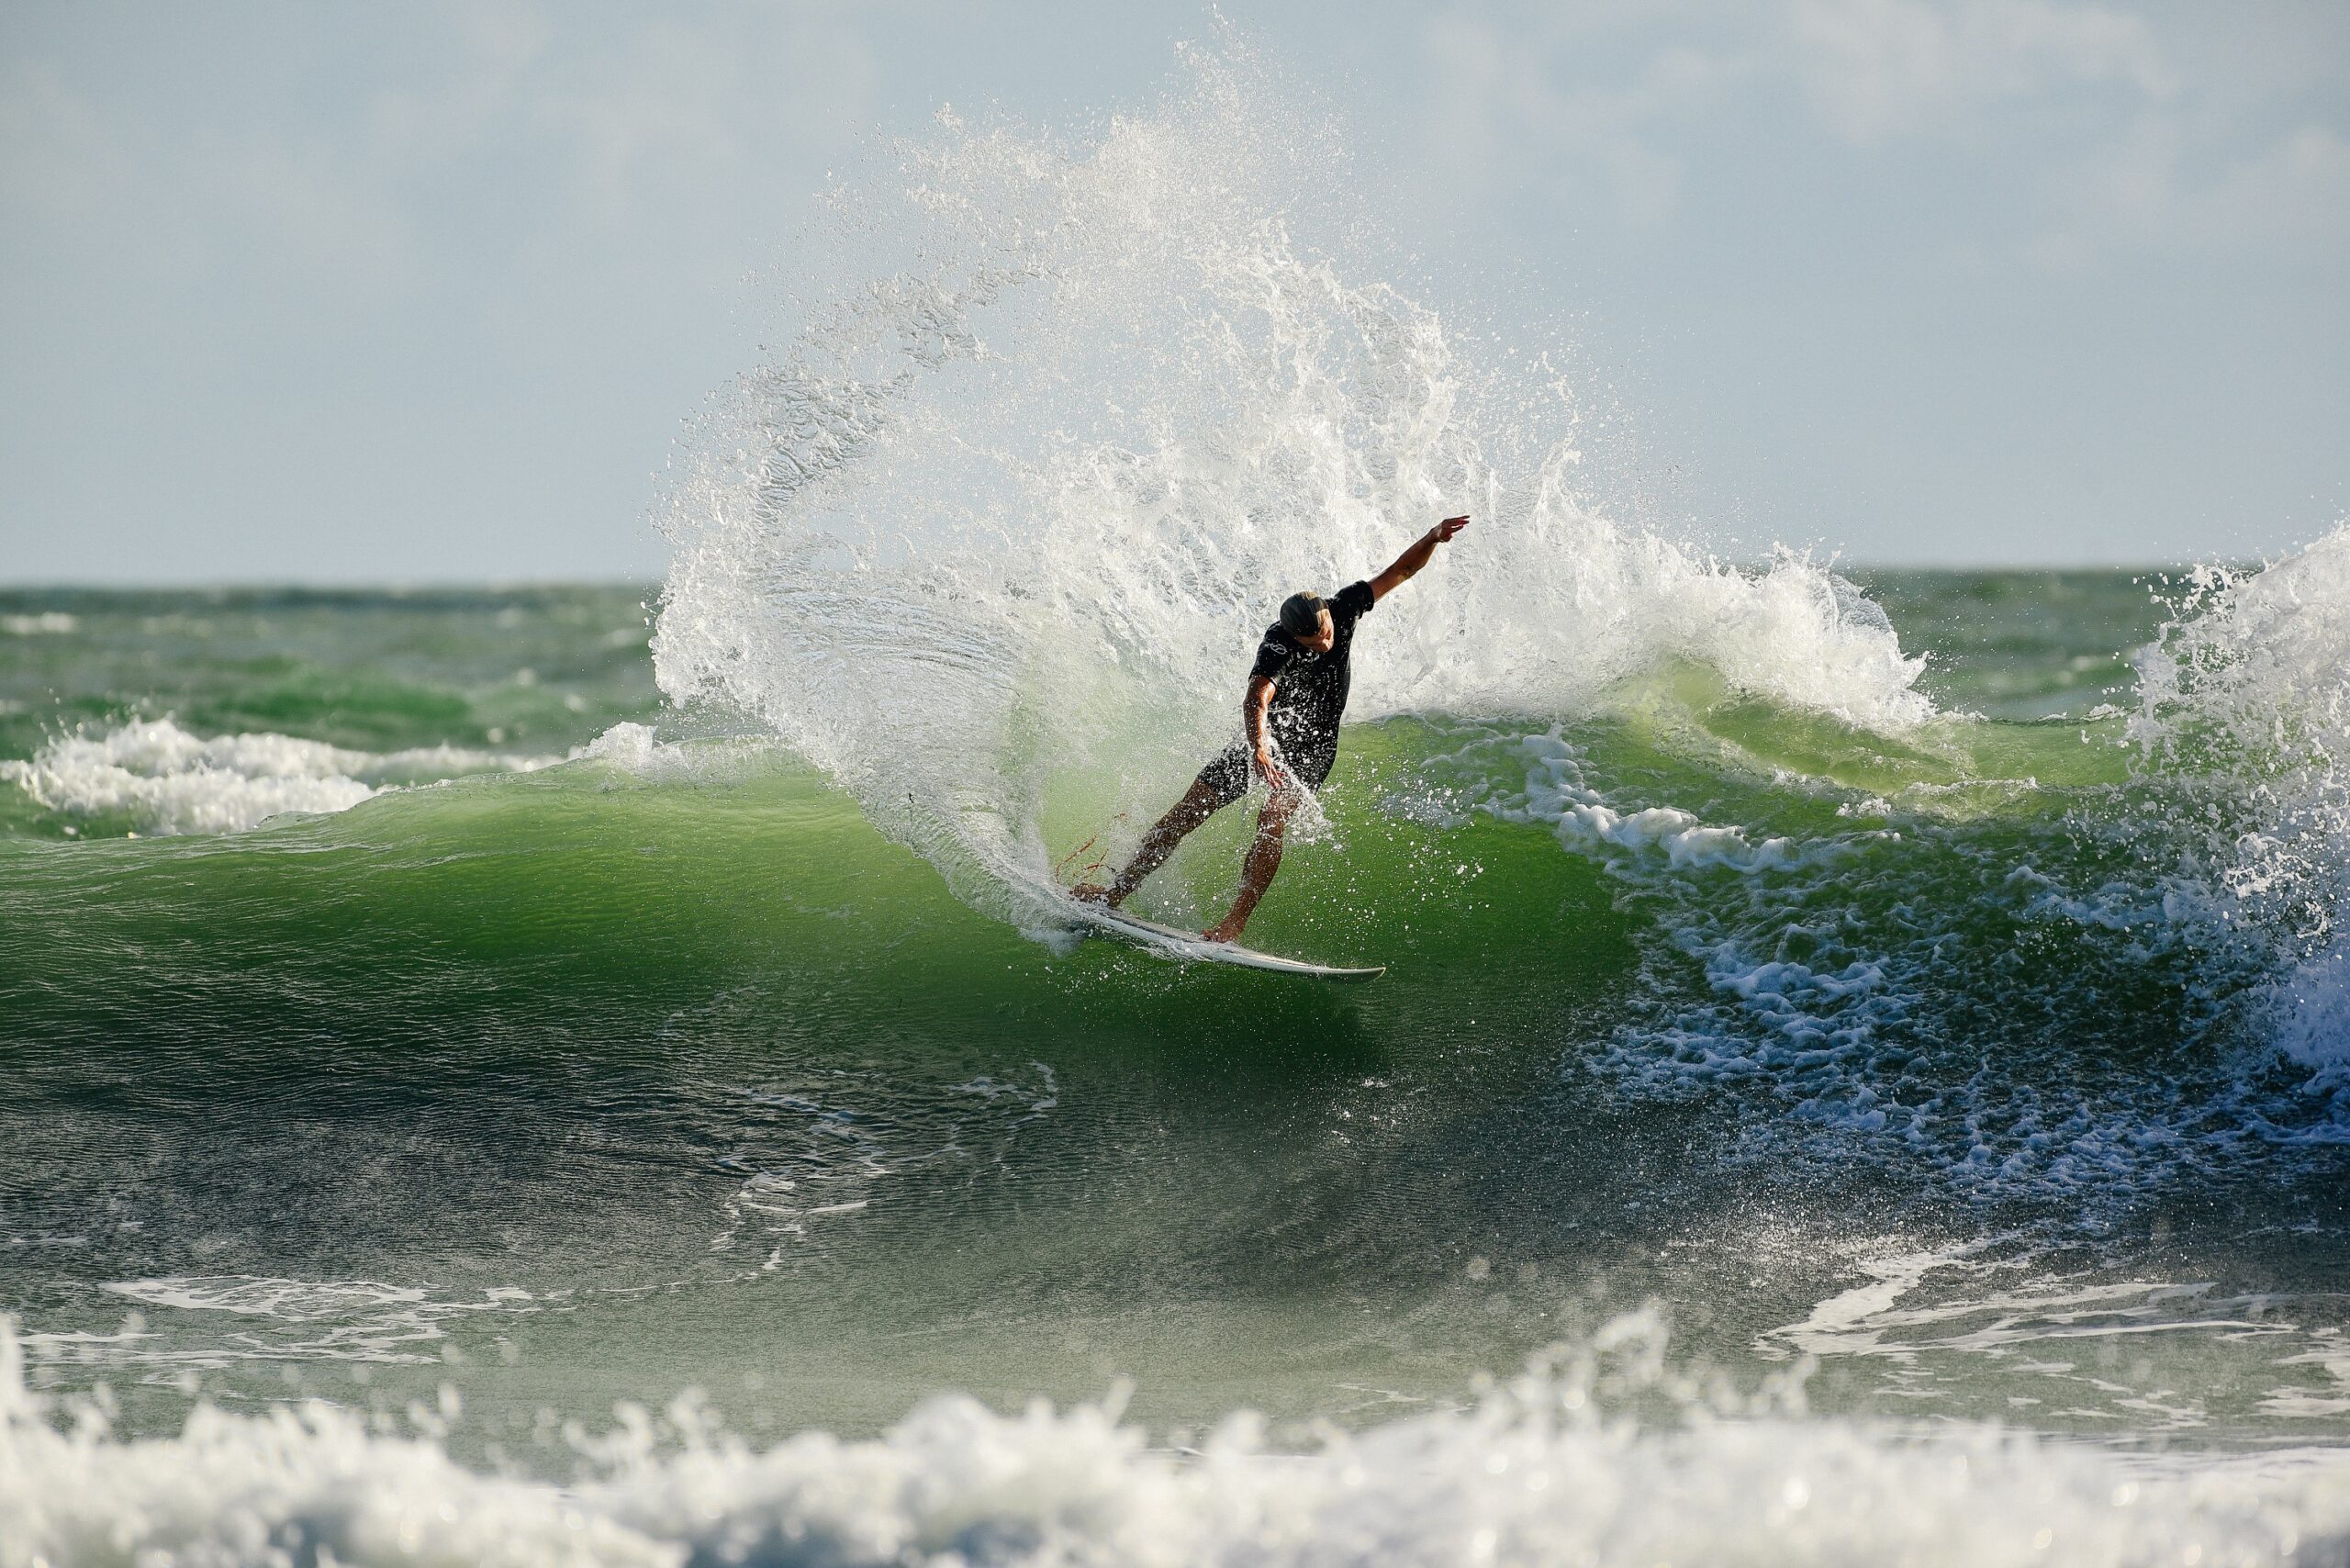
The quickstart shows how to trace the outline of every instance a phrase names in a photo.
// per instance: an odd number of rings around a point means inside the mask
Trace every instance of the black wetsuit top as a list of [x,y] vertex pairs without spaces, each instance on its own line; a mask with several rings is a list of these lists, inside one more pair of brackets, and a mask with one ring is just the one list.
[[[1349,693],[1351,644],[1357,622],[1373,607],[1374,597],[1367,582],[1357,581],[1325,601],[1332,619],[1334,642],[1326,653],[1302,647],[1277,622],[1267,629],[1259,645],[1250,674],[1274,683],[1268,721],[1277,750],[1290,770],[1308,788],[1319,788],[1335,764],[1338,728]],[[1251,778],[1250,752],[1245,737],[1211,761],[1199,777],[1225,803],[1247,792]]]
[[1304,647],[1277,622],[1266,629],[1250,672],[1275,684],[1268,718],[1283,754],[1295,758],[1335,748],[1338,728],[1349,692],[1351,644],[1358,621],[1373,607],[1374,599],[1369,584],[1359,580],[1325,601],[1332,619],[1334,643],[1326,653]]

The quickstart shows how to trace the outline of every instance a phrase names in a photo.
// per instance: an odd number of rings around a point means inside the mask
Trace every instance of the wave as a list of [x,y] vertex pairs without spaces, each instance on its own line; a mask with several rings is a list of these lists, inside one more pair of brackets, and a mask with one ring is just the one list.
[[[1804,711],[1718,700],[1668,682],[1619,691],[1619,710],[1572,725],[1402,720],[1353,727],[1328,822],[1344,848],[1303,853],[1265,928],[1267,942],[1319,958],[1370,955],[1433,974],[1457,969],[1480,1012],[1528,1022],[1509,1041],[1624,1104],[1714,1103],[1716,1150],[1795,1170],[1894,1167],[1975,1198],[2061,1203],[2068,1222],[2108,1214],[2189,1172],[2238,1172],[2350,1138],[2342,1093],[2309,1059],[2333,1046],[2321,1019],[2306,1057],[2275,1035],[2274,994],[2322,964],[2203,890],[2177,845],[2177,794],[2110,743],[2085,746],[2073,727],[1947,722],[1911,732],[1902,756],[1867,731],[1807,732]],[[486,916],[527,931],[583,877],[612,945],[668,953],[691,974],[732,967],[737,938],[677,904],[678,862],[645,858],[639,839],[685,849],[692,877],[836,987],[827,1012],[889,1011],[831,968],[854,959],[818,928],[785,936],[791,910],[857,899],[878,929],[920,931],[926,949],[1001,969],[1005,934],[907,884],[884,843],[776,740],[663,741],[647,726],[622,723],[526,784],[487,778],[460,793],[343,778],[369,805],[345,827],[280,834],[287,847],[352,842],[419,879],[405,922],[419,941],[462,940]],[[207,857],[199,888],[235,897],[259,875],[295,902],[379,903],[391,885],[351,886],[326,862],[286,882],[277,849],[257,843],[249,853]],[[478,851],[548,847],[512,885],[449,912],[428,891],[431,868],[469,845]],[[1149,890],[1159,913],[1197,916],[1227,887],[1234,822],[1224,823]],[[1599,1040],[1563,1039],[1533,1025],[1621,946]],[[285,796],[215,762],[162,777],[214,802],[283,811]],[[968,999],[974,1017],[1052,994],[1061,943]],[[142,884],[161,903],[125,906],[86,947],[171,927],[181,894]],[[85,928],[68,878],[40,927],[69,947]],[[2069,784],[1985,774],[1983,760],[2103,771]],[[1796,775],[1758,752],[1789,737],[1819,771]],[[244,737],[252,756],[279,758],[284,737]],[[184,736],[168,755],[237,756]],[[342,753],[354,770],[384,760]]]
[[2221,946],[2253,948],[2248,959],[2269,972],[2250,999],[2286,1055],[2312,1070],[2316,1087],[2350,1090],[2350,524],[2343,524],[2304,550],[2251,574],[2205,566],[2195,571],[2186,610],[2139,658],[2141,700],[2130,729],[2150,767],[2160,770],[2176,800],[2179,865],[2171,890],[2182,913]]
[[[2254,1036],[2335,1089],[2350,1045],[2339,750],[2350,529],[2254,577],[2210,574],[2140,665],[2137,711],[2040,731],[1940,710],[1883,610],[1828,564],[1782,549],[1759,566],[1726,562],[1611,505],[1598,416],[1536,329],[1467,332],[1380,276],[1386,249],[1345,202],[1342,139],[1260,63],[1227,42],[1159,102],[1080,140],[1002,123],[897,146],[893,177],[843,187],[797,341],[723,393],[685,442],[655,521],[676,548],[652,645],[670,700],[744,718],[827,771],[886,834],[924,855],[968,905],[1031,930],[1051,926],[1049,868],[1074,845],[1113,861],[1231,730],[1245,652],[1282,593],[1369,573],[1440,511],[1472,511],[1473,531],[1379,611],[1359,644],[1355,711],[1536,745],[1511,778],[1458,780],[1455,804],[1551,827],[1563,848],[1603,864],[1657,924],[1617,1059],[1656,1093],[1747,1078],[1820,1132],[1908,1138],[1962,1182],[2047,1178],[2087,1187],[2169,1164],[2205,1113],[2111,1114],[2153,1038],[2186,1043],[2223,1098],[2265,1070],[2259,1059],[2216,1067]],[[1980,1051],[2109,1059],[2111,1083],[1982,1102],[1918,1065]],[[1570,758],[1578,736],[1628,724],[1708,787],[1679,791]],[[2053,1002],[2068,960],[2119,1007],[2120,1029]],[[2221,838],[2188,827],[2224,798]],[[2263,1142],[2322,1136],[2290,1117]]]
[[72,633],[79,628],[80,619],[72,613],[57,611],[0,614],[0,634],[21,636]]
[[1229,1417],[1195,1447],[1158,1448],[1120,1418],[1121,1396],[1059,1413],[1041,1402],[1005,1417],[959,1395],[931,1400],[873,1441],[807,1432],[761,1450],[732,1434],[699,1394],[683,1394],[660,1416],[629,1406],[607,1433],[542,1424],[537,1439],[581,1472],[565,1482],[464,1469],[448,1454],[464,1409],[453,1388],[397,1419],[313,1402],[246,1416],[201,1406],[175,1437],[115,1438],[103,1400],[52,1402],[28,1390],[14,1329],[0,1329],[0,1512],[11,1519],[10,1560],[50,1564],[283,1562],[906,1564],[1592,1562],[2223,1563],[2337,1562],[2350,1558],[2350,1464],[2338,1450],[2131,1459],[1984,1424],[1926,1430],[1803,1417],[1799,1375],[1742,1398],[1669,1363],[1659,1320],[1643,1313],[1612,1321],[1586,1345],[1555,1348],[1464,1412],[1413,1417],[1284,1452],[1248,1413]]
[[[2127,1192],[2163,1173],[2341,1140],[2350,1127],[2350,526],[2255,574],[2205,570],[2138,665],[2134,706],[2054,723],[2002,723],[1937,705],[1924,651],[1904,648],[1884,610],[1828,564],[1790,551],[1741,566],[1649,525],[1607,465],[1609,425],[1539,330],[1471,330],[1383,279],[1401,272],[1346,197],[1343,140],[1262,64],[1227,43],[1157,103],[1078,139],[1013,124],[961,125],[892,149],[895,174],[840,187],[792,346],[725,388],[682,443],[655,521],[676,549],[652,644],[667,730],[622,723],[570,755],[580,774],[688,784],[770,745],[824,771],[884,836],[922,855],[966,906],[1036,935],[1062,935],[1046,893],[1072,850],[1113,860],[1231,729],[1247,649],[1282,593],[1371,571],[1436,514],[1467,509],[1478,523],[1364,629],[1349,747],[1377,761],[1326,825],[1357,858],[1414,828],[1530,827],[1556,860],[1478,959],[1568,974],[1573,956],[1542,949],[1542,900],[1577,874],[1604,878],[1614,902],[1594,945],[1629,934],[1635,972],[1596,1049],[1547,1036],[1522,1042],[1640,1100],[1726,1099],[1763,1149],[1909,1160],[1967,1193]],[[405,785],[556,761],[444,747],[361,753],[279,734],[199,737],[165,720],[54,740],[0,773],[74,831],[217,832],[361,804]],[[1443,847],[1449,884],[1395,857],[1330,898],[1397,907],[1300,916],[1293,937],[1406,946],[1405,895],[1466,915],[1473,856]],[[1177,863],[1149,894],[1185,917],[1230,879]],[[678,734],[716,726],[755,733],[723,745]]]
[[1372,274],[1361,214],[1336,211],[1344,154],[1332,130],[1242,50],[1197,55],[1183,87],[1080,142],[1006,124],[975,130],[949,119],[934,140],[898,147],[898,187],[845,190],[837,226],[806,247],[837,260],[794,347],[725,391],[684,444],[656,521],[675,548],[653,646],[669,698],[746,716],[835,776],[890,834],[923,852],[973,905],[1017,919],[1035,914],[1055,809],[1066,800],[1151,814],[1233,728],[1246,653],[1282,595],[1303,584],[1328,589],[1376,570],[1442,512],[1474,512],[1473,532],[1387,606],[1358,645],[1357,713],[1576,716],[1625,679],[1695,660],[1743,691],[1897,730],[1933,715],[1882,610],[1829,569],[1793,553],[1750,570],[1608,514],[1583,473],[1595,421],[1549,355],[1485,348]]
[[339,812],[389,790],[479,773],[528,771],[560,759],[488,752],[444,745],[375,754],[268,732],[207,737],[193,734],[168,718],[124,723],[97,735],[78,734],[52,738],[28,760],[0,761],[0,779],[14,783],[42,808],[62,815],[159,835],[241,832],[281,814]]

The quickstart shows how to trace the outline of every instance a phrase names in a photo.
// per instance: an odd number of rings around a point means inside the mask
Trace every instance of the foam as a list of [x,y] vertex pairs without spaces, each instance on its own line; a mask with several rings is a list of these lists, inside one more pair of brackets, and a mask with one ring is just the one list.
[[723,390],[681,446],[655,520],[674,548],[652,648],[668,696],[745,716],[840,779],[881,829],[928,856],[969,902],[1023,919],[1050,862],[1040,823],[1055,790],[1079,789],[1144,823],[1236,727],[1248,653],[1283,593],[1371,575],[1445,512],[1474,513],[1473,531],[1368,622],[1357,645],[1356,715],[1585,713],[1628,678],[1694,661],[1741,690],[1886,729],[1915,725],[1933,713],[1882,611],[1819,563],[1792,552],[1744,569],[1611,512],[1585,454],[1599,432],[1536,333],[1491,346],[1382,279],[1385,254],[1348,200],[1343,143],[1329,123],[1227,39],[1159,101],[1080,139],[1005,123],[974,130],[947,117],[931,140],[893,148],[888,176],[838,188],[835,218],[797,248],[819,271],[794,286],[818,301],[789,350]]
[[1717,867],[1750,873],[1825,864],[1847,856],[1851,845],[1830,840],[1803,846],[1785,836],[1772,836],[1756,844],[1741,825],[1707,825],[1694,814],[1675,808],[1650,807],[1623,813],[1595,801],[1567,802],[1556,819],[1561,838],[1580,838],[1632,851],[1659,850],[1667,870]]
[[2269,984],[2263,997],[2274,1015],[2277,1047],[2288,1059],[2312,1070],[2311,1088],[2330,1092],[2350,1088],[2350,936],[2336,935],[2328,948],[2298,962],[2288,974]]
[[298,1322],[341,1316],[350,1312],[408,1307],[424,1302],[427,1294],[420,1288],[363,1281],[321,1282],[264,1276],[231,1275],[228,1276],[174,1276],[113,1282],[102,1288],[146,1305],[203,1311],[216,1311]]
[[[486,1314],[527,1315],[544,1309],[548,1302],[515,1286],[489,1288],[474,1300],[436,1298],[429,1289],[363,1280],[317,1281],[252,1275],[178,1275],[111,1282],[99,1287],[135,1305],[137,1309],[116,1332],[24,1332],[19,1342],[38,1361],[133,1372],[147,1382],[174,1385],[192,1373],[244,1362],[320,1361],[391,1364],[438,1363],[448,1348],[448,1323]],[[149,1312],[218,1316],[220,1324],[182,1322],[169,1334],[150,1327]]]
[[2314,1089],[2350,1091],[2350,523],[2344,523],[2300,552],[2250,575],[2199,567],[2181,613],[2139,657],[2140,704],[2128,727],[2147,771],[2171,790],[2183,838],[2171,890],[2207,944],[2271,969],[2248,998],[2281,1053],[2311,1071]]
[[[1628,1014],[1601,1051],[1577,1050],[1569,1066],[1635,1098],[1682,1102],[1707,1095],[1740,1130],[1726,1140],[1784,1167],[1812,1163],[1841,1173],[1872,1161],[1925,1174],[1975,1199],[2065,1197],[2071,1222],[2091,1224],[2179,1173],[2270,1160],[2288,1145],[2328,1146],[2350,1139],[2350,1126],[2322,1099],[2261,1084],[2206,1036],[2232,974],[2201,936],[2208,916],[2195,883],[2154,857],[2152,873],[2117,879],[2098,835],[2157,843],[2142,802],[2104,789],[2084,800],[2098,815],[2011,820],[1987,850],[1970,809],[1955,826],[1930,813],[1942,798],[1928,792],[1876,823],[1837,813],[1834,831],[1770,833],[1628,798],[1647,778],[1611,793],[1593,782],[1588,756],[1557,726],[1531,734],[1484,725],[1431,769],[1468,778],[1457,797],[1489,816],[1546,827],[1569,852],[1595,860],[1620,888],[1619,905],[1651,922]],[[2111,1046],[2090,1032],[2113,1025],[2054,995],[2019,990],[2011,962],[2020,935],[2085,926],[2063,984],[2084,993],[2144,983],[2147,969],[2177,977],[2185,1018],[2144,1020],[2207,1047],[2154,1073],[2083,1071]],[[1775,810],[1794,780],[1751,781],[1748,799]],[[2144,1050],[2143,1031],[2121,1048]]]
[[128,722],[95,735],[79,733],[50,740],[28,760],[0,761],[0,779],[14,783],[47,810],[72,816],[125,818],[140,833],[161,835],[240,832],[283,814],[339,812],[390,789],[485,772],[530,770],[558,760],[442,745],[376,754],[268,732],[207,737],[190,733],[168,718]]
[[[760,1450],[730,1435],[699,1399],[682,1395],[660,1417],[627,1406],[610,1433],[567,1432],[584,1473],[565,1485],[467,1471],[450,1459],[441,1436],[464,1415],[454,1389],[411,1413],[411,1430],[317,1402],[241,1416],[200,1406],[176,1437],[116,1438],[100,1403],[54,1409],[25,1389],[17,1338],[0,1330],[0,1515],[11,1522],[2,1552],[10,1563],[228,1563],[750,1564],[1292,1564],[1658,1562],[2248,1564],[2338,1561],[2350,1548],[2350,1459],[2335,1450],[2242,1458],[2177,1453],[2152,1464],[1983,1425],[1919,1431],[1802,1417],[1796,1381],[1747,1401],[1718,1393],[1709,1403],[1670,1367],[1653,1318],[1612,1322],[1589,1346],[1554,1350],[1471,1409],[1323,1437],[1303,1455],[1269,1448],[1261,1421],[1237,1413],[1191,1453],[1155,1450],[1119,1417],[1119,1402],[1000,1416],[964,1397],[936,1398],[870,1441],[808,1432]],[[1682,1414],[1641,1421],[1629,1409],[1660,1399]]]
[[646,783],[711,783],[735,781],[778,760],[778,745],[771,739],[755,736],[733,736],[663,741],[652,725],[625,722],[614,724],[584,745],[571,749],[565,761],[594,765]]
[[650,777],[671,763],[676,748],[664,746],[650,725],[623,722],[611,726],[584,746],[573,749],[571,759],[600,762],[641,777]]
[[[2255,575],[2201,568],[2175,620],[2139,657],[2140,700],[2126,732],[2137,753],[2132,785],[2066,792],[2067,813],[2044,832],[2030,781],[1919,785],[1838,808],[1840,823],[1874,816],[1886,829],[1778,836],[1595,789],[1562,731],[1516,737],[1499,728],[1473,745],[1494,782],[1479,804],[1495,815],[1550,825],[1564,846],[1604,864],[1665,940],[1643,958],[1646,1017],[1625,1027],[1605,1065],[1635,1092],[1676,1099],[1733,1079],[1766,1088],[1794,1128],[1772,1146],[1797,1153],[1805,1123],[1834,1133],[1819,1155],[1922,1159],[1975,1193],[2078,1193],[2114,1201],[2176,1172],[2350,1141],[2350,524]],[[2189,1051],[2161,1074],[2077,1088],[2078,1071],[2033,1072],[2083,1049],[2086,1020],[2049,997],[2036,1033],[2007,972],[2009,945],[1976,932],[2055,933],[2081,929],[2069,983],[2095,991],[2168,975],[2179,994],[2172,1019],[2147,1019]],[[1989,788],[2013,797],[1996,852],[1968,842],[1980,811],[1946,809]],[[1933,1067],[1940,1057],[1998,1061],[1978,1081],[1952,1082]],[[2278,1058],[2306,1070],[2299,1093],[2275,1088],[2267,1070]],[[2018,1032],[2004,1037],[1975,1003],[1998,995]],[[1952,1014],[1975,1019],[1965,1042],[1945,1039]],[[1707,994],[1689,997],[1687,960],[1702,973]]]
[[48,611],[36,613],[15,613],[0,615],[0,634],[21,636],[72,633],[79,629],[79,618],[68,612]]

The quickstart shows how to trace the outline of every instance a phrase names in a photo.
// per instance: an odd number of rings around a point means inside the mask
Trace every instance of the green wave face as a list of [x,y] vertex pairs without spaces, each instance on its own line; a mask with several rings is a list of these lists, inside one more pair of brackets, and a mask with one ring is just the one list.
[[[1945,1305],[1970,1312],[1971,1270],[2053,1266],[2126,1284],[2161,1255],[2279,1284],[2300,1266],[2244,1233],[2300,1225],[2333,1172],[2339,1105],[2246,1010],[2276,957],[2182,906],[2203,835],[2181,829],[2177,792],[2091,686],[2069,718],[1945,717],[1890,734],[1752,695],[1693,662],[1620,680],[1580,717],[1394,718],[1349,727],[1321,833],[1294,848],[1249,935],[1267,950],[1391,968],[1370,988],[1324,988],[1031,930],[976,909],[829,778],[767,740],[628,730],[655,700],[599,651],[631,595],[586,593],[431,605],[302,603],[301,659],[324,706],[234,745],[192,715],[232,712],[248,653],[186,605],[84,599],[8,678],[64,688],[89,725],[21,730],[0,854],[0,991],[8,1018],[5,1283],[52,1380],[115,1386],[133,1428],[174,1424],[187,1389],[405,1400],[453,1377],[479,1418],[452,1450],[484,1458],[505,1424],[706,1385],[746,1422],[876,1430],[934,1387],[1078,1398],[1132,1374],[1144,1419],[1197,1425],[1237,1406],[1370,1423],[1646,1297],[1670,1302],[1682,1345],[1734,1368],[1777,1346],[1877,1248],[1957,1245]],[[1066,875],[1109,855],[1183,780],[1173,775],[1055,777],[1036,799],[1042,853]],[[2181,1334],[2216,1429],[2259,1434],[2288,1350]],[[1205,922],[1228,896],[1249,822],[1236,809],[1201,831],[1137,902],[1162,918]],[[2053,1379],[1958,1350],[1920,1350],[1932,1410],[2007,1417]],[[1854,1361],[1813,1392],[1821,1408],[1906,1412],[1916,1374]],[[1896,620],[1953,591],[1929,578],[1876,586]],[[202,798],[265,814],[241,831],[190,830]],[[172,668],[174,702],[125,699],[125,669]],[[356,801],[299,808],[299,788],[355,790]],[[1981,684],[1962,649],[1928,678]]]

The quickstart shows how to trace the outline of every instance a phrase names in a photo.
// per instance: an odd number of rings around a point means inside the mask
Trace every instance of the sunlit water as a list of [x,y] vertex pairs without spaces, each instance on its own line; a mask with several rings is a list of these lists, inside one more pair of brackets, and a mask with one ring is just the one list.
[[[884,180],[847,187],[803,331],[696,423],[655,512],[677,562],[661,588],[412,594],[0,592],[0,1562],[2343,1562],[2350,1551],[2344,744],[2350,744],[2350,531],[2239,572],[1843,575],[1795,554],[1737,566],[1610,510],[1569,381],[1536,351],[1476,350],[1342,240],[1340,151],[1239,62],[1207,61],[1163,102],[1081,140],[946,124]],[[1328,990],[1078,940],[1053,917],[1049,882],[1118,856],[1230,729],[1249,644],[1282,593],[1363,576],[1442,511],[1470,510],[1473,531],[1362,626],[1355,714],[1323,808],[1249,932],[1270,950],[1391,966],[1375,986]],[[1231,890],[1246,816],[1203,830],[1139,901],[1167,919],[1209,920]]]

